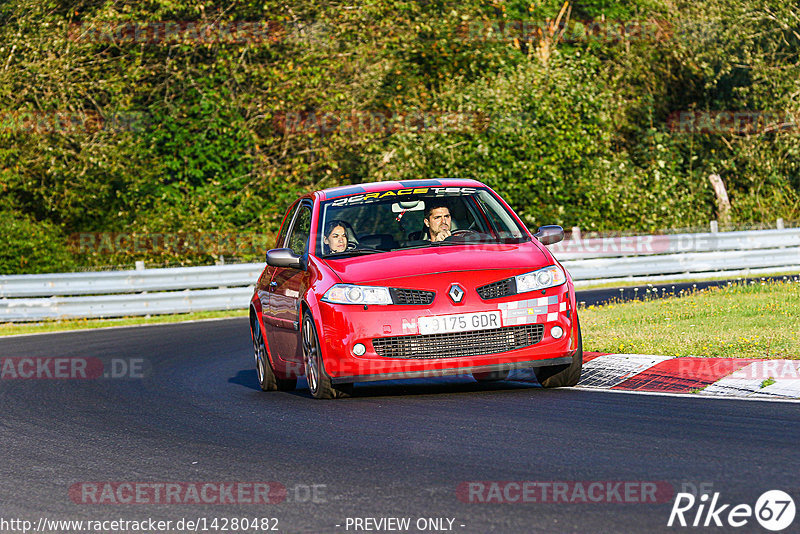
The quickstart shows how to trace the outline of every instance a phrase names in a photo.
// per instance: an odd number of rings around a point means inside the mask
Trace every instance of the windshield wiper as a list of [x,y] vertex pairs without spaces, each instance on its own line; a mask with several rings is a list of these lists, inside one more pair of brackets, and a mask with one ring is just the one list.
[[341,252],[331,253],[327,254],[322,257],[327,258],[337,258],[346,257],[352,255],[364,255],[378,253],[387,252],[379,249],[373,249],[355,248],[357,249],[346,250]]
[[516,244],[525,242],[530,240],[530,238],[522,236],[524,237],[517,237],[507,238],[503,237],[499,238],[495,237],[482,237],[474,239],[465,238],[465,239],[450,240],[435,242],[427,242],[401,248],[405,249],[409,249],[431,247],[442,246],[465,245],[496,244]]

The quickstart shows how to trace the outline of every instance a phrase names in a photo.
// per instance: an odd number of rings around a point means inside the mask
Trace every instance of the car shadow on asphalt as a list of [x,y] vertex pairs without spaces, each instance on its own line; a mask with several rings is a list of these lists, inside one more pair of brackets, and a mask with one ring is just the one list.
[[[352,398],[399,396],[432,395],[447,393],[472,393],[484,391],[498,391],[537,388],[541,388],[531,371],[524,370],[512,371],[507,380],[492,382],[478,383],[469,375],[381,381],[357,383]],[[239,370],[236,375],[228,379],[229,383],[238,385],[261,392],[255,369]],[[296,389],[287,393],[303,397],[310,397],[307,384],[304,378],[299,378]]]
[[255,369],[248,369],[246,370],[241,370],[237,372],[236,376],[229,378],[228,383],[244,386],[248,388],[260,391],[261,389],[258,382],[257,373]]
[[523,389],[538,388],[537,385],[508,380],[484,383],[475,382],[469,375],[463,377],[450,377],[446,379],[439,378],[373,382],[357,384],[354,390],[353,398],[366,397],[418,396],[425,395],[450,394],[504,391]]

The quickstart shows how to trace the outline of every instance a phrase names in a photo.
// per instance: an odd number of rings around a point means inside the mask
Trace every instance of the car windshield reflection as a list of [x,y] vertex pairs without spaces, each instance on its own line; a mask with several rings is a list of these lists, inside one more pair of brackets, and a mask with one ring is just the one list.
[[338,258],[402,250],[457,245],[494,244],[511,244],[529,241],[530,237],[526,230],[490,190],[476,187],[448,187],[389,190],[372,193],[352,195],[323,202],[321,206],[316,255],[327,258]]

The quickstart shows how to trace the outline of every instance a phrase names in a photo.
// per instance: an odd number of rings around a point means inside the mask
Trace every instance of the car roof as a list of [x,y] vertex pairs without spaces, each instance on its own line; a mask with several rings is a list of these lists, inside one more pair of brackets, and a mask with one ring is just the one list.
[[387,181],[357,184],[329,188],[318,192],[321,200],[326,200],[364,193],[379,192],[390,190],[409,188],[434,187],[485,187],[484,183],[471,179],[447,178],[439,178],[435,179],[424,179],[393,181]]

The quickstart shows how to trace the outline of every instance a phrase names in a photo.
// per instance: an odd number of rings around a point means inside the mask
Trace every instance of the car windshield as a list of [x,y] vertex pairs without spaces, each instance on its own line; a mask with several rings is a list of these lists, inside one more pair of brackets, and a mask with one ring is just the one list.
[[370,254],[406,248],[413,248],[473,244],[522,242],[529,239],[526,232],[498,199],[488,189],[471,187],[422,187],[391,190],[345,196],[326,201],[321,204],[316,252],[318,256],[339,257]]

